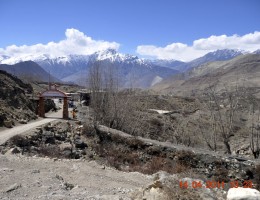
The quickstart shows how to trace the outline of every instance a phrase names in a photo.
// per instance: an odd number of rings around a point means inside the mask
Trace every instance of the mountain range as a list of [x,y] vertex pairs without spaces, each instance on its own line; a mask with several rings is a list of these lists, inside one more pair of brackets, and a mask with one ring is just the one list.
[[13,65],[4,64],[0,64],[0,70],[3,70],[20,78],[29,81],[42,81],[46,82],[50,79],[53,81],[57,82],[61,81],[55,77],[51,76],[40,66],[36,63],[32,61],[23,61],[25,62],[20,62]]
[[240,87],[244,87],[254,89],[256,94],[260,95],[260,54],[255,53],[253,54],[240,55],[232,59],[224,61],[220,61],[208,62],[191,69],[183,73],[168,78],[153,86],[152,89],[158,92],[162,93],[178,95],[185,95],[199,94],[205,90],[208,86],[215,85],[217,90],[220,91],[226,87],[231,88]]
[[[4,55],[0,55],[0,63],[5,64],[15,64],[24,61],[32,60],[44,69],[48,73],[49,73],[54,77],[65,82],[73,82],[82,85],[87,85],[87,78],[90,67],[97,63],[103,68],[108,67],[114,67],[119,75],[122,87],[135,87],[148,88],[153,86],[164,80],[167,80],[174,75],[185,72],[209,62],[229,60],[238,56],[248,54],[248,52],[238,50],[228,49],[218,50],[207,54],[190,62],[184,62],[176,60],[151,60],[138,58],[137,56],[119,53],[113,49],[108,49],[104,51],[100,51],[90,55],[70,55],[58,57],[52,57],[46,54],[42,55],[33,55],[21,57],[9,57]],[[24,67],[24,73],[31,73],[31,70],[27,71]],[[259,50],[253,53],[259,53]]]

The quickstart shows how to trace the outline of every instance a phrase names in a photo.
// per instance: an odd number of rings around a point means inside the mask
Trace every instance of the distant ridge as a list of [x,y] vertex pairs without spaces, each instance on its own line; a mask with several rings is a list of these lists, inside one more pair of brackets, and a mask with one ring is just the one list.
[[229,87],[242,86],[249,88],[254,88],[260,95],[260,54],[247,54],[238,56],[230,60],[224,61],[217,61],[213,62],[205,63],[186,72],[181,75],[174,76],[170,78],[164,80],[157,84],[152,87],[155,91],[168,94],[171,93],[177,95],[190,95],[196,93],[201,92],[207,87],[214,84],[218,84],[218,89],[223,89],[224,84]]
[[[48,81],[49,79],[49,73],[48,73],[40,66],[36,63],[32,61],[25,61],[13,65],[1,64],[0,65],[0,70],[3,70],[13,75],[19,77],[17,78],[24,79],[34,81]],[[51,80],[56,82],[60,80],[52,76],[51,75]]]

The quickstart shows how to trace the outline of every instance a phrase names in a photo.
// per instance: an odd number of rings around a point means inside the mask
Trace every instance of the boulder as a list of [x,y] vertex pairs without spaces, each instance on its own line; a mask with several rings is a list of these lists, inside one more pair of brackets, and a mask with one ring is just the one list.
[[64,150],[62,153],[62,155],[66,158],[71,158],[73,154],[72,153],[70,150]]
[[49,131],[43,131],[42,136],[47,138],[51,137],[55,137],[54,136],[53,132]]
[[20,151],[17,147],[13,147],[15,148],[12,148],[5,153],[7,155],[13,154],[17,154],[21,152]]
[[0,112],[0,126],[3,126],[4,124],[4,122],[7,118],[6,113],[1,112],[1,109]]
[[260,193],[259,191],[255,189],[247,188],[237,187],[239,188],[230,188],[228,191],[227,196],[227,200],[250,200],[248,199],[253,200],[260,200]]
[[67,134],[63,132],[59,132],[55,134],[55,139],[61,141],[65,141],[67,137]]
[[43,131],[42,135],[43,139],[47,145],[47,143],[51,144],[55,144],[55,142],[54,133],[49,131]]
[[76,148],[84,149],[87,145],[80,139],[75,139],[74,142]]
[[80,151],[73,151],[71,155],[72,158],[75,159],[79,159],[83,156],[82,155]]
[[4,126],[8,128],[12,128],[12,121],[10,120],[4,120]]
[[63,143],[59,145],[60,150],[63,151],[68,151],[66,150],[71,151],[72,151],[72,145],[69,143]]
[[[153,175],[153,183],[152,183],[132,192],[130,195],[132,199],[144,200],[144,199],[148,200],[159,199],[157,200],[172,199],[192,199],[211,200],[216,200],[216,196],[218,200],[224,200],[226,195],[224,194],[223,189],[218,189],[216,188],[213,190],[205,187],[205,182],[199,179],[188,178],[188,177],[180,179],[178,175],[172,175],[162,171]],[[193,189],[192,184],[193,182],[200,183],[204,188],[199,188]],[[178,184],[180,181],[187,182],[187,188],[180,188],[180,185]]]
[[149,186],[146,188],[142,188],[135,192],[131,194],[131,198],[138,200],[145,200],[143,199],[150,200],[154,199],[159,200],[163,200],[168,198],[167,196],[161,187],[162,186],[158,187],[157,186],[156,184],[160,182],[158,181],[153,184]]
[[19,122],[21,124],[27,124],[29,122],[25,119],[20,119]]

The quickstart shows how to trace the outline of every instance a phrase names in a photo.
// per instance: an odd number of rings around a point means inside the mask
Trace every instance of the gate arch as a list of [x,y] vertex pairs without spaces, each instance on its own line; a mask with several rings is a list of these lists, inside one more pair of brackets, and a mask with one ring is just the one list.
[[50,89],[43,92],[39,95],[39,108],[38,113],[40,117],[45,117],[44,103],[44,99],[47,98],[63,98],[63,119],[68,119],[68,97],[65,93],[61,91],[56,88],[56,85],[54,85],[54,89],[48,88]]

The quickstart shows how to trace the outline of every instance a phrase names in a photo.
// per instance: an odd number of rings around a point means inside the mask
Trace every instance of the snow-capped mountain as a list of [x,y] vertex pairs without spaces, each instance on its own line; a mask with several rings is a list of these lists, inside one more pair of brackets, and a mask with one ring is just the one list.
[[[7,64],[12,65],[20,62],[29,61],[33,61],[39,64],[40,65],[48,72],[59,78],[61,78],[69,74],[77,71],[80,67],[76,65],[81,65],[86,62],[88,61],[89,56],[81,55],[72,55],[57,57],[53,57],[47,54],[39,54],[41,55],[35,54],[37,55],[29,55],[17,57],[9,57],[5,56],[1,61],[1,56],[0,59],[0,64]],[[71,71],[69,73],[65,72],[67,71]],[[73,69],[68,69],[71,68]]]
[[235,57],[244,54],[242,55],[250,53],[248,52],[243,50],[237,49],[221,49],[223,50],[219,50],[212,52],[209,53],[204,56],[203,56],[206,60],[210,61],[217,60],[229,60]]
[[39,60],[37,59],[42,60],[50,57],[50,55],[44,54],[36,54],[34,55],[27,55],[12,57],[4,55],[0,56],[0,63],[2,64],[6,64],[13,65],[17,63],[31,60],[32,61]]
[[259,49],[255,51],[254,50],[253,54],[260,54],[260,49]]
[[222,61],[229,60],[240,55],[248,54],[250,52],[243,51],[245,50],[229,49],[223,49],[221,50],[217,50],[213,52],[210,52],[203,56],[199,58],[193,60],[181,66],[182,68],[181,72],[182,71],[184,72],[192,68],[202,65],[202,64],[214,61]]
[[97,52],[89,56],[89,62],[102,61],[108,61],[112,63],[122,64],[123,63],[128,64],[132,63],[133,64],[137,64],[149,67],[150,65],[151,67],[151,63],[144,59],[141,59],[136,56],[135,56],[128,54],[122,54],[113,49],[108,49],[106,50]]
[[108,49],[104,51],[100,51],[90,55],[69,55],[57,57],[52,57],[48,54],[38,55],[31,55],[20,57],[10,57],[2,55],[0,57],[0,64],[13,64],[25,61],[32,60],[38,64],[46,71],[51,73],[51,75],[68,82],[74,82],[85,86],[89,68],[98,62],[103,68],[108,67],[112,67],[116,68],[124,86],[149,87],[156,83],[157,83],[166,78],[180,72],[184,72],[190,69],[201,65],[208,62],[228,60],[240,55],[248,53],[240,50],[226,49],[214,51],[192,61],[187,63],[175,60],[153,60],[141,59],[134,55],[124,54],[120,53],[113,49]]
[[145,88],[149,87],[165,78],[178,73],[178,71],[168,68],[155,65],[151,63],[144,59],[141,59],[136,56],[131,55],[127,54],[123,54],[119,53],[111,49],[101,52],[97,52],[89,56],[88,62],[85,69],[62,79],[64,81],[72,81],[76,79],[76,77],[80,77],[81,83],[84,79],[84,76],[81,75],[84,74],[87,76],[89,68],[97,63],[103,68],[112,68],[116,71],[122,86],[125,87],[141,87]]
[[100,51],[90,55],[72,55],[64,56],[53,58],[49,55],[35,55],[23,57],[10,58],[6,57],[2,59],[1,63],[12,64],[28,60],[32,60],[41,66],[41,67],[52,75],[64,81],[77,83],[82,85],[86,84],[89,69],[93,65],[98,62],[103,68],[108,67],[113,67],[117,70],[121,80],[123,86],[127,87],[131,85],[135,87],[149,87],[167,77],[177,73],[178,71],[165,67],[158,66],[144,59],[141,59],[136,56],[131,55],[127,54],[123,54],[119,53],[113,49],[109,49],[104,51]]
[[89,60],[89,56],[87,55],[67,55],[69,56],[65,56],[54,58],[46,57],[42,59],[43,58],[38,58],[33,61],[37,63],[41,66],[48,72],[52,74],[54,76],[60,79],[64,78],[79,71],[86,69]]

